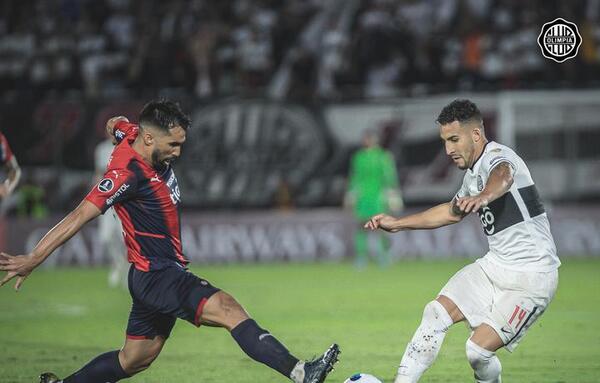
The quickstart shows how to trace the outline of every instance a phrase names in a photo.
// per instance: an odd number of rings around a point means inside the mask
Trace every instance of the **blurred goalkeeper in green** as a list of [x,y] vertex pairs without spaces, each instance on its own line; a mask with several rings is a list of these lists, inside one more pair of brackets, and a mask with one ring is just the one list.
[[[351,207],[357,222],[355,229],[355,252],[356,256],[355,263],[358,268],[365,267],[368,262],[369,249],[373,248],[373,242],[375,242],[378,263],[385,267],[390,263],[389,248],[389,240],[384,234],[377,232],[366,233],[359,224],[377,213],[392,211],[400,211],[403,207],[403,202],[399,187],[397,172],[393,156],[390,152],[380,147],[377,131],[369,129],[365,131],[363,138],[363,148],[354,153],[351,159],[349,179],[349,188],[344,203],[346,207]],[[372,237],[370,242],[368,235],[377,234]]]

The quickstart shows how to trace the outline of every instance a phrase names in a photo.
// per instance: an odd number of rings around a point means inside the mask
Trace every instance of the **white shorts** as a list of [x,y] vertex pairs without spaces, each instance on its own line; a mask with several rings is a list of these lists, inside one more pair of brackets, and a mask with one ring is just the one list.
[[553,298],[558,284],[558,270],[548,272],[518,271],[507,269],[493,263],[485,258],[481,258],[475,262],[464,267],[453,276],[442,289],[439,295],[443,295],[451,299],[458,307],[466,319],[470,327],[474,329],[483,323],[487,324],[495,330],[503,341],[507,350],[512,352],[530,327],[545,310]]

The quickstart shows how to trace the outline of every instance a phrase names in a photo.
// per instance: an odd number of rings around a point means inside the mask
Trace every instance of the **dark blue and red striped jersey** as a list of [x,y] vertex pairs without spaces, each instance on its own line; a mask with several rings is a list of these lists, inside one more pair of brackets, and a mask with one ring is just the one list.
[[13,154],[7,140],[6,140],[5,136],[1,133],[0,134],[0,164],[3,165],[10,161],[12,159],[13,155]]
[[180,193],[176,177],[171,165],[159,172],[146,162],[131,146],[137,136],[139,128],[136,124],[120,122],[116,124],[114,133],[118,143],[113,151],[103,178],[87,195],[86,199],[98,207],[102,213],[113,206],[122,223],[125,242],[128,252],[128,261],[141,271],[152,271],[174,266],[185,267],[189,262],[183,255],[181,239],[179,209]]

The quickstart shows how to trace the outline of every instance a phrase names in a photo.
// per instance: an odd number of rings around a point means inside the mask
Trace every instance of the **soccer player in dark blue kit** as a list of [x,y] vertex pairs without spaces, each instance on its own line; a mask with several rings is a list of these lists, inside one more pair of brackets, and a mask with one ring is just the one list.
[[123,117],[115,117],[108,121],[107,129],[115,138],[116,145],[104,176],[79,205],[43,237],[30,254],[16,256],[0,253],[0,270],[8,272],[0,283],[4,284],[15,277],[17,290],[31,272],[55,250],[73,236],[88,222],[113,206],[123,225],[124,238],[131,266],[129,274],[129,290],[133,301],[128,323],[125,343],[122,349],[108,352],[98,356],[78,371],[61,380],[54,373],[42,373],[39,383],[96,383],[117,382],[147,369],[158,356],[178,317],[198,326],[202,324],[226,328],[245,353],[253,359],[265,364],[297,383],[321,383],[332,369],[340,350],[335,343],[321,356],[311,361],[299,361],[272,335],[257,324],[233,297],[186,270],[188,262],[183,254],[180,236],[179,206],[181,195],[171,163],[180,155],[190,121],[177,104],[169,101],[154,101],[145,105],[139,117],[139,124],[133,124]]

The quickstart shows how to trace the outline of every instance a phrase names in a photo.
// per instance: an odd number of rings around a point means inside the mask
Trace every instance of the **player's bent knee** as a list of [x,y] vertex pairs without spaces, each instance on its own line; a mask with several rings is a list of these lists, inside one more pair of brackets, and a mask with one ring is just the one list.
[[440,331],[446,332],[452,324],[452,320],[448,313],[445,309],[438,301],[435,300],[428,303],[425,307],[423,312],[422,323],[428,323],[433,324],[436,329]]
[[493,383],[500,382],[500,378],[502,367],[500,362],[495,352],[484,349],[475,343],[469,338],[466,343],[466,353],[469,363],[474,371],[475,379],[480,383]]
[[158,357],[158,353],[154,354],[146,354],[130,357],[124,356],[126,357],[120,361],[123,369],[129,376],[134,375],[143,371],[149,368],[154,360]]
[[229,294],[221,291],[220,291],[210,297],[204,308],[202,319],[205,321],[218,324],[230,329],[234,327],[242,321],[249,318],[249,316],[240,304]]
[[435,301],[440,303],[444,308],[448,314],[452,319],[453,323],[459,322],[465,319],[464,315],[462,313],[456,304],[448,297],[443,295],[439,295]]
[[163,345],[163,342],[157,342],[140,349],[139,347],[132,348],[125,347],[120,351],[119,360],[121,366],[126,373],[131,376],[143,371],[149,368],[153,362],[159,355]]

